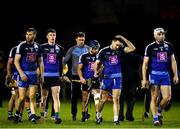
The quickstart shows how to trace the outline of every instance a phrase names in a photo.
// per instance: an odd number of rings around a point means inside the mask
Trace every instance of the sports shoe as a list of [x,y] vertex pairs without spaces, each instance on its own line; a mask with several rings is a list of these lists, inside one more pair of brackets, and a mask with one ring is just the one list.
[[163,123],[162,118],[164,117],[162,115],[158,115],[158,119],[160,124],[162,125]]
[[124,121],[124,115],[120,115],[118,119],[120,121]]
[[100,120],[101,123],[103,120],[103,118],[102,117],[99,118]]
[[90,114],[86,114],[86,119],[87,121],[90,117]]
[[76,116],[74,114],[72,117],[72,121],[76,121]]
[[62,122],[61,118],[55,118],[55,124],[60,124]]
[[37,119],[33,118],[31,120],[32,123],[36,124],[36,120]]
[[19,116],[15,115],[14,118],[14,122],[17,123],[21,121]]
[[8,117],[9,122],[10,121],[14,120],[14,116],[9,116],[11,117]]
[[29,119],[32,123],[36,124],[36,115],[35,114],[31,114],[31,117],[30,115]]
[[96,117],[96,124],[98,125],[102,123],[100,122],[102,122],[100,118],[98,120]]
[[120,125],[120,121],[118,120],[116,121],[114,121],[114,125]]
[[130,121],[134,121],[134,117],[131,115],[126,115],[126,120]]
[[160,126],[161,125],[159,121],[155,121],[153,122],[155,126]]
[[148,112],[144,112],[144,116],[145,118],[149,118],[149,113]]
[[82,116],[82,122],[85,122],[86,121],[86,117]]
[[38,120],[42,117],[35,115],[35,119]]

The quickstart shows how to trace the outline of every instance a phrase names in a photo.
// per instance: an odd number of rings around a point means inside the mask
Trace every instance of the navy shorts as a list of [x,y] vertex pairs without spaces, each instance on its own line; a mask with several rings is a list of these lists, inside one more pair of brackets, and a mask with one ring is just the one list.
[[104,90],[120,89],[122,89],[122,77],[117,77],[119,78],[104,78],[102,81],[101,87],[100,88]]
[[169,73],[159,74],[156,72],[152,72],[149,76],[149,80],[152,86],[153,85],[159,85],[157,86],[165,85],[169,85],[170,87],[171,83],[170,77]]
[[49,88],[56,86],[60,86],[60,81],[59,77],[45,77],[44,80],[45,81],[44,86],[43,88],[47,89],[51,89]]
[[18,74],[17,79],[18,88],[19,87],[27,88],[31,85],[38,85],[38,81],[39,83],[37,74],[32,74],[34,75],[26,75],[27,77],[27,81],[26,82],[22,81],[20,76]]

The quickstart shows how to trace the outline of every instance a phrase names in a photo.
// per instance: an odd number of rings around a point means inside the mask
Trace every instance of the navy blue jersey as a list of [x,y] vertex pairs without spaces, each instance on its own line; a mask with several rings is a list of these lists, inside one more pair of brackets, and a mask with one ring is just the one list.
[[99,54],[98,55],[97,60],[98,60],[102,63],[104,67],[103,72],[105,79],[106,77],[109,78],[113,78],[120,77],[122,76],[121,71],[121,59],[123,58],[121,58],[124,53],[124,48],[119,48],[121,49],[115,50],[111,49],[110,46],[108,46],[100,50]]
[[83,70],[82,68],[83,77],[86,79],[95,77],[94,76],[94,66],[96,59],[96,55],[94,54],[87,53],[82,55],[81,55],[79,60],[79,64],[83,64]]
[[145,50],[145,55],[147,58],[148,56],[150,60],[149,67],[150,67],[150,71],[154,70],[155,71],[168,71],[169,69],[170,64],[171,60],[171,55],[174,54],[172,45],[169,43],[165,41],[163,42],[165,43],[158,44],[155,42],[152,43],[147,46]]
[[[10,53],[9,53],[9,58],[12,58],[14,62],[15,54],[16,54],[16,49],[17,49],[17,46],[14,47],[10,50]],[[13,73],[13,75],[17,75],[18,73],[17,69],[15,68],[15,66],[13,65],[13,67],[12,67],[12,73]],[[14,63],[13,63],[14,64]]]
[[22,70],[26,72],[27,75],[29,70],[30,72],[31,75],[31,72],[36,72],[36,71],[38,67],[38,58],[41,57],[42,57],[41,50],[41,49],[38,43],[34,42],[35,43],[30,44],[25,41],[26,42],[21,42],[17,47],[16,54],[20,54],[21,56],[20,63]]
[[46,43],[41,46],[43,55],[44,67],[44,76],[47,77],[58,77],[62,75],[62,68],[63,70],[62,61],[65,54],[64,48],[57,44],[53,45],[48,45],[50,44]]

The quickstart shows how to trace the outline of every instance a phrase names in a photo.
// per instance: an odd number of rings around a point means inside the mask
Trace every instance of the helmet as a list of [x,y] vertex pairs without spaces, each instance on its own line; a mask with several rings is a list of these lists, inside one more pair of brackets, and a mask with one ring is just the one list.
[[89,47],[99,49],[100,47],[100,45],[98,41],[96,40],[92,40],[88,43]]
[[165,33],[164,29],[162,28],[156,28],[156,30],[155,28],[153,32],[154,34],[155,37],[158,33],[162,32],[160,33]]

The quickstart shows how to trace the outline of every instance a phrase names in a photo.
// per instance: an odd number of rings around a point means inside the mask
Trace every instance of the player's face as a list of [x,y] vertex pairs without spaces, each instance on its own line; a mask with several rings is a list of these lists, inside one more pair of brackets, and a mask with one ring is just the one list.
[[156,41],[159,42],[163,42],[165,39],[165,34],[162,32],[157,33],[155,36],[154,36]]
[[36,33],[32,32],[34,31],[28,31],[30,32],[26,32],[26,41],[29,42],[33,42],[36,37]]
[[76,40],[78,46],[83,46],[85,41],[85,37],[77,37]]
[[114,41],[112,41],[112,46],[113,50],[115,50],[119,49],[122,45],[122,43],[118,40]]
[[91,53],[93,54],[97,54],[99,50],[98,48],[91,48]]
[[55,43],[56,39],[56,33],[53,33],[51,32],[47,34],[48,43]]

